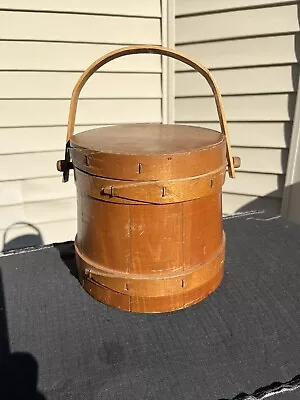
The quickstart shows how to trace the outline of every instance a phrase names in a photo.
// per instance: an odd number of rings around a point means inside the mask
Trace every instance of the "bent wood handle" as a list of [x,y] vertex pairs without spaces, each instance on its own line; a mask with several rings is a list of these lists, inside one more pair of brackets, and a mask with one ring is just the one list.
[[199,63],[193,60],[181,53],[168,48],[152,45],[148,45],[146,46],[131,46],[118,49],[108,53],[94,62],[84,71],[74,87],[71,99],[70,105],[66,143],[67,143],[66,148],[65,159],[62,163],[58,165],[58,169],[61,169],[64,173],[64,177],[63,181],[67,182],[70,159],[68,149],[70,139],[74,133],[74,129],[76,113],[79,95],[83,87],[92,74],[96,72],[100,67],[117,58],[128,55],[141,53],[165,55],[180,61],[192,67],[205,78],[212,90],[214,97],[222,133],[225,135],[227,154],[227,159],[229,175],[231,178],[235,178],[235,165],[238,166],[239,162],[238,158],[233,159],[232,155],[223,103],[220,92],[212,75],[208,69]]

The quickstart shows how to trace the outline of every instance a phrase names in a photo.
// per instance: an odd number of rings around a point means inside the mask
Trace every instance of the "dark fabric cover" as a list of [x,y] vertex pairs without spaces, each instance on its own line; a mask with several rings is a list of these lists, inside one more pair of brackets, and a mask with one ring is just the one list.
[[[74,258],[69,255],[59,256],[68,247],[56,246],[0,257],[2,285],[0,332],[2,369],[1,374],[0,398],[37,399],[57,400],[62,399],[74,399],[79,400],[102,399],[218,400],[232,398],[242,392],[250,393],[275,381],[286,381],[300,373],[299,301],[300,263],[300,227],[279,219],[265,220],[260,213],[227,219],[224,223],[227,240],[226,274],[220,288],[204,301],[188,309],[172,313],[151,315],[131,314],[110,308],[94,300],[83,290],[74,276]],[[300,399],[300,390],[276,396],[276,400]]]

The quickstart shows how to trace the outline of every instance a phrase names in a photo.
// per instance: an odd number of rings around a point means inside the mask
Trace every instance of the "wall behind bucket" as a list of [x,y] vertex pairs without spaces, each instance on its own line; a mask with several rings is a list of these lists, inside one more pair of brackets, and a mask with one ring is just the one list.
[[[80,74],[90,63],[110,50],[130,44],[161,44],[161,5],[159,0],[130,0],[75,2],[62,1],[54,3],[37,1],[3,0],[1,4],[0,21],[1,30],[0,93],[0,252],[5,246],[4,239],[7,228],[11,227],[8,240],[13,240],[31,233],[31,229],[17,223],[21,221],[35,226],[39,231],[44,243],[57,242],[73,239],[76,232],[76,201],[75,186],[72,181],[67,185],[61,185],[61,177],[55,168],[55,161],[62,156],[71,92]],[[159,56],[138,55],[118,60],[93,77],[83,90],[79,106],[76,133],[97,126],[131,122],[162,122],[161,107],[161,60]]]
[[[280,213],[283,192],[298,83],[299,67],[299,5],[296,1],[268,0],[228,1],[216,0],[208,2],[176,0],[175,34],[177,49],[199,60],[211,70],[218,84],[223,97],[232,146],[238,148],[232,150],[241,156],[242,164],[238,171],[236,180],[227,179],[224,186],[223,209],[225,214],[250,209],[264,209],[274,214]],[[176,122],[193,124],[218,129],[219,125],[212,96],[204,80],[201,81],[195,73],[178,63],[176,66],[175,115]]]

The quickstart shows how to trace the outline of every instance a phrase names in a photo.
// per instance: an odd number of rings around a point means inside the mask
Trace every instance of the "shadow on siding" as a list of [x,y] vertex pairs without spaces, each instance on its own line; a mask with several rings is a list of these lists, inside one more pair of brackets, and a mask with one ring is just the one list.
[[[41,233],[37,227],[30,223],[26,222],[18,222],[13,224],[6,228],[3,238],[3,245],[2,252],[4,253],[11,250],[35,246],[39,246],[44,244],[43,239]],[[24,227],[31,228],[33,233],[18,236],[10,240],[9,241],[9,236],[13,229],[18,227],[20,228]]]

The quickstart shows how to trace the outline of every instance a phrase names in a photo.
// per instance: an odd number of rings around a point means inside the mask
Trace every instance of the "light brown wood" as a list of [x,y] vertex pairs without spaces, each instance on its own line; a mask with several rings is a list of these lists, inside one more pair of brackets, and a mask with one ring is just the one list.
[[[166,296],[152,297],[131,296],[115,291],[88,278],[82,280],[82,284],[85,290],[92,296],[102,302],[110,306],[121,309],[125,311],[143,313],[159,313],[172,311],[186,308],[197,303],[205,298],[218,287],[223,277],[224,271],[224,264],[221,262],[219,271],[210,279],[196,288],[179,294],[170,294]],[[172,304],[172,308],[170,308],[170,304]]]
[[160,297],[175,296],[179,294],[185,294],[196,289],[217,276],[221,272],[224,259],[224,244],[220,252],[211,260],[201,265],[199,265],[187,271],[183,271],[152,275],[154,274],[139,274],[117,273],[113,270],[102,270],[97,266],[91,268],[92,261],[87,259],[81,254],[79,249],[76,247],[77,256],[80,260],[80,265],[85,267],[80,274],[84,285],[85,281],[89,281],[92,284],[97,284],[109,288],[113,291],[132,297],[153,298]]
[[101,197],[105,200],[108,198],[115,199],[120,202],[130,202],[135,201],[139,203],[165,204],[193,200],[221,190],[224,181],[225,175],[223,168],[218,171],[214,171],[205,175],[202,175],[185,179],[176,180],[135,182],[129,181],[130,182],[111,181],[110,186],[104,186],[100,193]]
[[[81,170],[89,174],[112,179],[139,181],[147,180],[152,181],[158,180],[183,179],[209,173],[218,170],[226,161],[226,150],[224,137],[218,132],[201,128],[172,125],[150,124],[145,126],[151,129],[144,129],[145,124],[131,125],[126,126],[122,140],[116,135],[111,127],[106,127],[96,130],[99,143],[98,150],[91,150],[87,148],[88,140],[81,141],[82,146],[77,146],[77,139],[81,134],[72,137],[69,151],[74,164]],[[155,150],[148,151],[149,137],[156,136],[157,142],[164,141],[163,147],[174,146],[174,136],[186,138],[191,144],[185,149],[182,145],[182,150],[178,151],[179,145],[171,151],[162,151],[159,147]],[[128,129],[136,130],[140,133],[136,139],[139,143],[140,149],[124,152],[123,147],[126,140]],[[120,150],[118,151],[105,147],[105,138],[102,149],[101,137],[106,137],[108,131],[112,141],[114,139]],[[211,144],[206,146],[197,138],[207,134]]]
[[[108,54],[95,62],[85,71],[75,87],[71,100],[65,160],[58,163],[58,169],[64,173],[64,182],[68,179],[69,169],[73,168],[77,191],[78,228],[75,243],[79,279],[84,289],[99,301],[111,306],[134,312],[167,312],[187,307],[198,302],[215,290],[222,280],[224,271],[225,239],[222,226],[222,202],[221,193],[226,171],[233,177],[235,165],[239,166],[240,160],[231,156],[226,124],[220,94],[210,73],[202,66],[171,50],[153,46],[137,46],[118,50]],[[135,124],[107,127],[92,130],[73,135],[77,103],[80,90],[91,74],[107,62],[119,56],[137,53],[151,53],[167,55],[187,63],[205,76],[213,91],[219,115],[222,133],[204,128],[180,125]]]
[[149,312],[159,312],[170,311],[185,307],[196,302],[205,297],[212,289],[212,282],[219,282],[223,274],[224,252],[224,243],[222,227],[221,202],[221,189],[213,194],[195,200],[164,205],[115,203],[92,198],[81,190],[82,186],[77,181],[78,190],[78,231],[76,239],[77,260],[83,287],[98,300],[110,305],[130,311]]
[[77,185],[81,187],[83,192],[88,196],[92,198],[115,203],[132,204],[166,204],[192,200],[212,194],[220,191],[224,182],[225,177],[225,173],[224,169],[217,170],[207,174],[186,179],[159,181],[147,181],[141,182],[117,180],[108,179],[96,176],[85,174],[77,168],[75,174]]

